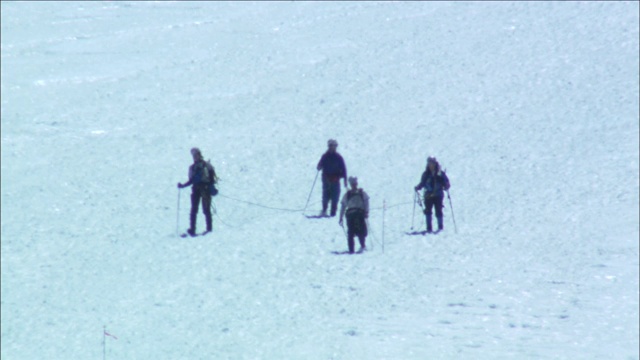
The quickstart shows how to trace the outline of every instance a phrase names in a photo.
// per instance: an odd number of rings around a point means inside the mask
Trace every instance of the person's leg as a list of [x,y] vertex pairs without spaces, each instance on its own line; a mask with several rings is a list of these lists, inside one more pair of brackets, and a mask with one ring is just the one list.
[[436,197],[434,203],[437,222],[438,226],[438,231],[443,230],[443,198],[441,197]]
[[434,198],[429,197],[425,197],[425,202],[424,200],[425,206],[425,212],[426,218],[427,232],[431,232],[433,231],[432,224],[432,209],[434,204],[433,199]]
[[368,230],[366,220],[364,215],[364,211],[359,214],[359,219],[360,223],[359,232],[358,231],[360,244],[362,250],[366,249],[366,237],[368,233]]
[[190,222],[190,226],[187,232],[191,235],[195,235],[196,228],[197,214],[199,206],[200,198],[200,192],[195,189],[193,189],[191,195],[191,199]]
[[336,215],[337,211],[337,208],[339,200],[341,187],[340,188],[340,183],[339,181],[337,182],[331,183],[331,212],[330,214],[332,217]]
[[212,231],[212,225],[211,202],[211,196],[210,192],[208,188],[203,188],[202,192],[201,193],[202,200],[203,212],[205,216],[206,226],[206,231],[208,232]]
[[330,196],[330,183],[326,180],[323,177],[322,184],[322,210],[321,215],[325,217],[327,213],[327,209]]
[[354,238],[357,232],[357,228],[356,219],[353,213],[348,213],[347,215],[346,213],[347,225],[347,229],[348,227],[347,233],[349,252],[352,253],[354,252]]

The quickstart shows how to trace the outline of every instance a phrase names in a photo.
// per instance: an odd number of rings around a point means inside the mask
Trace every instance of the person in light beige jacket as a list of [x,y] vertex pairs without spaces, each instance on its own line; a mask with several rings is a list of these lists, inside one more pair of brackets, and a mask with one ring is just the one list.
[[366,220],[369,213],[369,196],[364,190],[358,187],[358,181],[356,177],[349,177],[348,179],[351,189],[342,197],[340,211],[339,224],[343,226],[343,218],[346,213],[347,225],[348,229],[347,233],[349,253],[354,253],[354,236],[358,236],[360,247],[359,252],[366,250],[365,240],[368,232]]

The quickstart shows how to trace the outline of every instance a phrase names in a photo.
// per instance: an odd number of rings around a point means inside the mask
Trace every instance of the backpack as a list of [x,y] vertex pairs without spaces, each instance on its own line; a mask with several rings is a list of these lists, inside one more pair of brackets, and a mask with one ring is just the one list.
[[209,188],[211,196],[216,196],[219,192],[215,185],[217,184],[218,178],[215,171],[214,167],[211,165],[210,160],[208,160],[205,165],[205,169],[208,176],[209,182]]
[[364,200],[363,193],[362,195],[363,190],[361,189],[357,189],[355,193],[349,190],[347,193],[347,201],[349,201],[353,196],[358,195]]

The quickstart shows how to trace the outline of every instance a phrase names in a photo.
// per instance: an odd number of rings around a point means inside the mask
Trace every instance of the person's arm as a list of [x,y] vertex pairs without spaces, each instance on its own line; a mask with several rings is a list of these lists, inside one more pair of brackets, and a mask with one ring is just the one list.
[[445,172],[442,172],[443,184],[444,190],[447,191],[450,187],[450,182]]
[[193,165],[189,167],[188,176],[189,176],[189,180],[185,183],[184,184],[178,183],[178,188],[182,188],[187,187],[193,184],[193,180],[192,171]]
[[346,165],[343,158],[341,157],[340,156],[341,165],[342,167],[344,187],[348,187],[347,182],[347,172]]
[[183,184],[178,184],[178,187],[181,188],[187,187],[193,184],[193,182],[191,178],[189,181]]
[[318,171],[323,169],[324,167],[324,163],[326,155],[327,154],[323,154],[317,165],[317,169]]
[[425,181],[426,173],[425,171],[422,175],[420,182],[415,188],[415,191],[418,191],[425,187]]

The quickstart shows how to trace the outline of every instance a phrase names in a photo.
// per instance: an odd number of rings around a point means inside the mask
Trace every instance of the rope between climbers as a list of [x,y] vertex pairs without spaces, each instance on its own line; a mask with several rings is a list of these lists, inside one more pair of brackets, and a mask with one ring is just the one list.
[[[297,209],[281,208],[269,206],[264,205],[256,203],[235,198],[221,194],[217,195],[219,196],[234,201],[244,203],[250,205],[267,209],[279,211],[294,212],[302,212],[305,210],[301,208]],[[387,209],[405,205],[409,204],[413,204],[413,202],[405,202],[392,205],[387,205]],[[375,208],[370,208],[370,210],[382,210],[384,207],[377,207]]]
[[221,194],[218,196],[222,197],[235,201],[255,206],[272,210],[282,211],[293,212],[301,212],[304,210],[302,209],[294,209],[280,208],[263,205],[256,203],[238,199],[234,198]]

